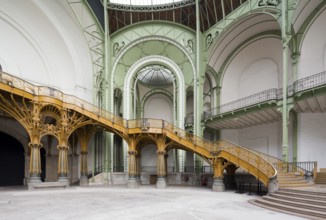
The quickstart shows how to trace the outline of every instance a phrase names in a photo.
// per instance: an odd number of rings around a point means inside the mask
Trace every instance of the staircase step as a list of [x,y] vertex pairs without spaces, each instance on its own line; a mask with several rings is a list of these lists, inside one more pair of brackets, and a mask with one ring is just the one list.
[[287,189],[281,189],[277,192],[287,192],[301,194],[315,195],[317,196],[326,197],[326,192],[311,191],[305,190],[288,189]]
[[288,201],[292,201],[299,202],[305,204],[312,204],[324,206],[326,207],[326,199],[325,201],[321,200],[312,199],[306,198],[300,198],[292,196],[286,195],[275,193],[268,195],[271,197],[281,199]]
[[277,204],[281,204],[285,205],[290,206],[301,208],[309,209],[310,210],[314,210],[318,211],[325,212],[326,215],[326,206],[323,205],[307,204],[300,202],[289,200],[285,200],[277,198],[275,198],[268,196],[264,196],[263,199]]
[[304,217],[311,219],[326,219],[326,211],[318,211],[305,208],[298,207],[294,207],[290,205],[288,205],[280,204],[265,200],[266,199],[257,199],[255,200],[250,200],[249,202],[255,205],[265,208],[277,211]]
[[301,194],[286,192],[276,192],[276,194],[280,195],[284,195],[286,196],[298,198],[307,199],[318,201],[326,201],[326,198],[323,196],[311,195],[305,194]]

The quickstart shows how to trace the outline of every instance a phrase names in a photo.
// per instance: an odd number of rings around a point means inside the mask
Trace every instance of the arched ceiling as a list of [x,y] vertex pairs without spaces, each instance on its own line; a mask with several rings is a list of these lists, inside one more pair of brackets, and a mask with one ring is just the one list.
[[255,36],[267,34],[280,35],[280,28],[279,24],[272,16],[265,14],[253,14],[243,18],[236,23],[229,27],[217,40],[211,47],[212,47],[208,55],[208,64],[213,68],[218,72],[225,61],[235,50],[243,45],[247,41]]

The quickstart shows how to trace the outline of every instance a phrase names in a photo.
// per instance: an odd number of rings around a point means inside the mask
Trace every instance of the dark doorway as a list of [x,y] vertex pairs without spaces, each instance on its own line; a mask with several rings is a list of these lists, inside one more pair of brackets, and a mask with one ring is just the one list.
[[24,160],[25,162],[24,153],[24,149],[21,143],[13,137],[6,134],[0,131],[0,166],[2,170],[1,173],[0,186],[9,186],[24,185]]
[[46,152],[44,148],[42,148],[40,149],[41,165],[41,171],[42,169],[41,177],[41,181],[44,182],[45,182],[46,172]]

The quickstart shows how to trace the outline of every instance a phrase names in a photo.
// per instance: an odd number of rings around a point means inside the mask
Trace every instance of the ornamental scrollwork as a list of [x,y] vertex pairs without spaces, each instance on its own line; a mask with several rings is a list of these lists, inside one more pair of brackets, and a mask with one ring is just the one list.
[[279,0],[260,0],[258,4],[258,6],[277,6],[279,4]]
[[113,48],[113,52],[114,56],[118,54],[123,47],[125,46],[125,42],[123,40],[121,43],[121,47],[120,44],[116,42],[115,44],[114,42]]
[[186,43],[185,39],[182,39],[182,43],[183,45],[189,53],[192,53],[193,51],[193,42],[190,38]]

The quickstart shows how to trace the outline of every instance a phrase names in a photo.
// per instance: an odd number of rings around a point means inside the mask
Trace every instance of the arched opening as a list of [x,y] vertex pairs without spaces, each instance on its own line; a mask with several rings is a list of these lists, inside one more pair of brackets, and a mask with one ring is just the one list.
[[24,172],[25,168],[24,164],[25,162],[24,153],[24,149],[21,143],[13,137],[6,134],[0,131],[0,148],[1,152],[0,157],[0,167],[2,167],[2,178],[0,178],[0,186],[13,186],[24,185],[24,176],[25,178]]
[[41,162],[41,169],[42,171],[41,176],[41,180],[44,182],[52,182],[57,181],[57,177],[58,159],[58,148],[57,150],[58,143],[57,139],[54,136],[50,135],[46,135],[41,138],[41,142],[43,146],[40,150]]

